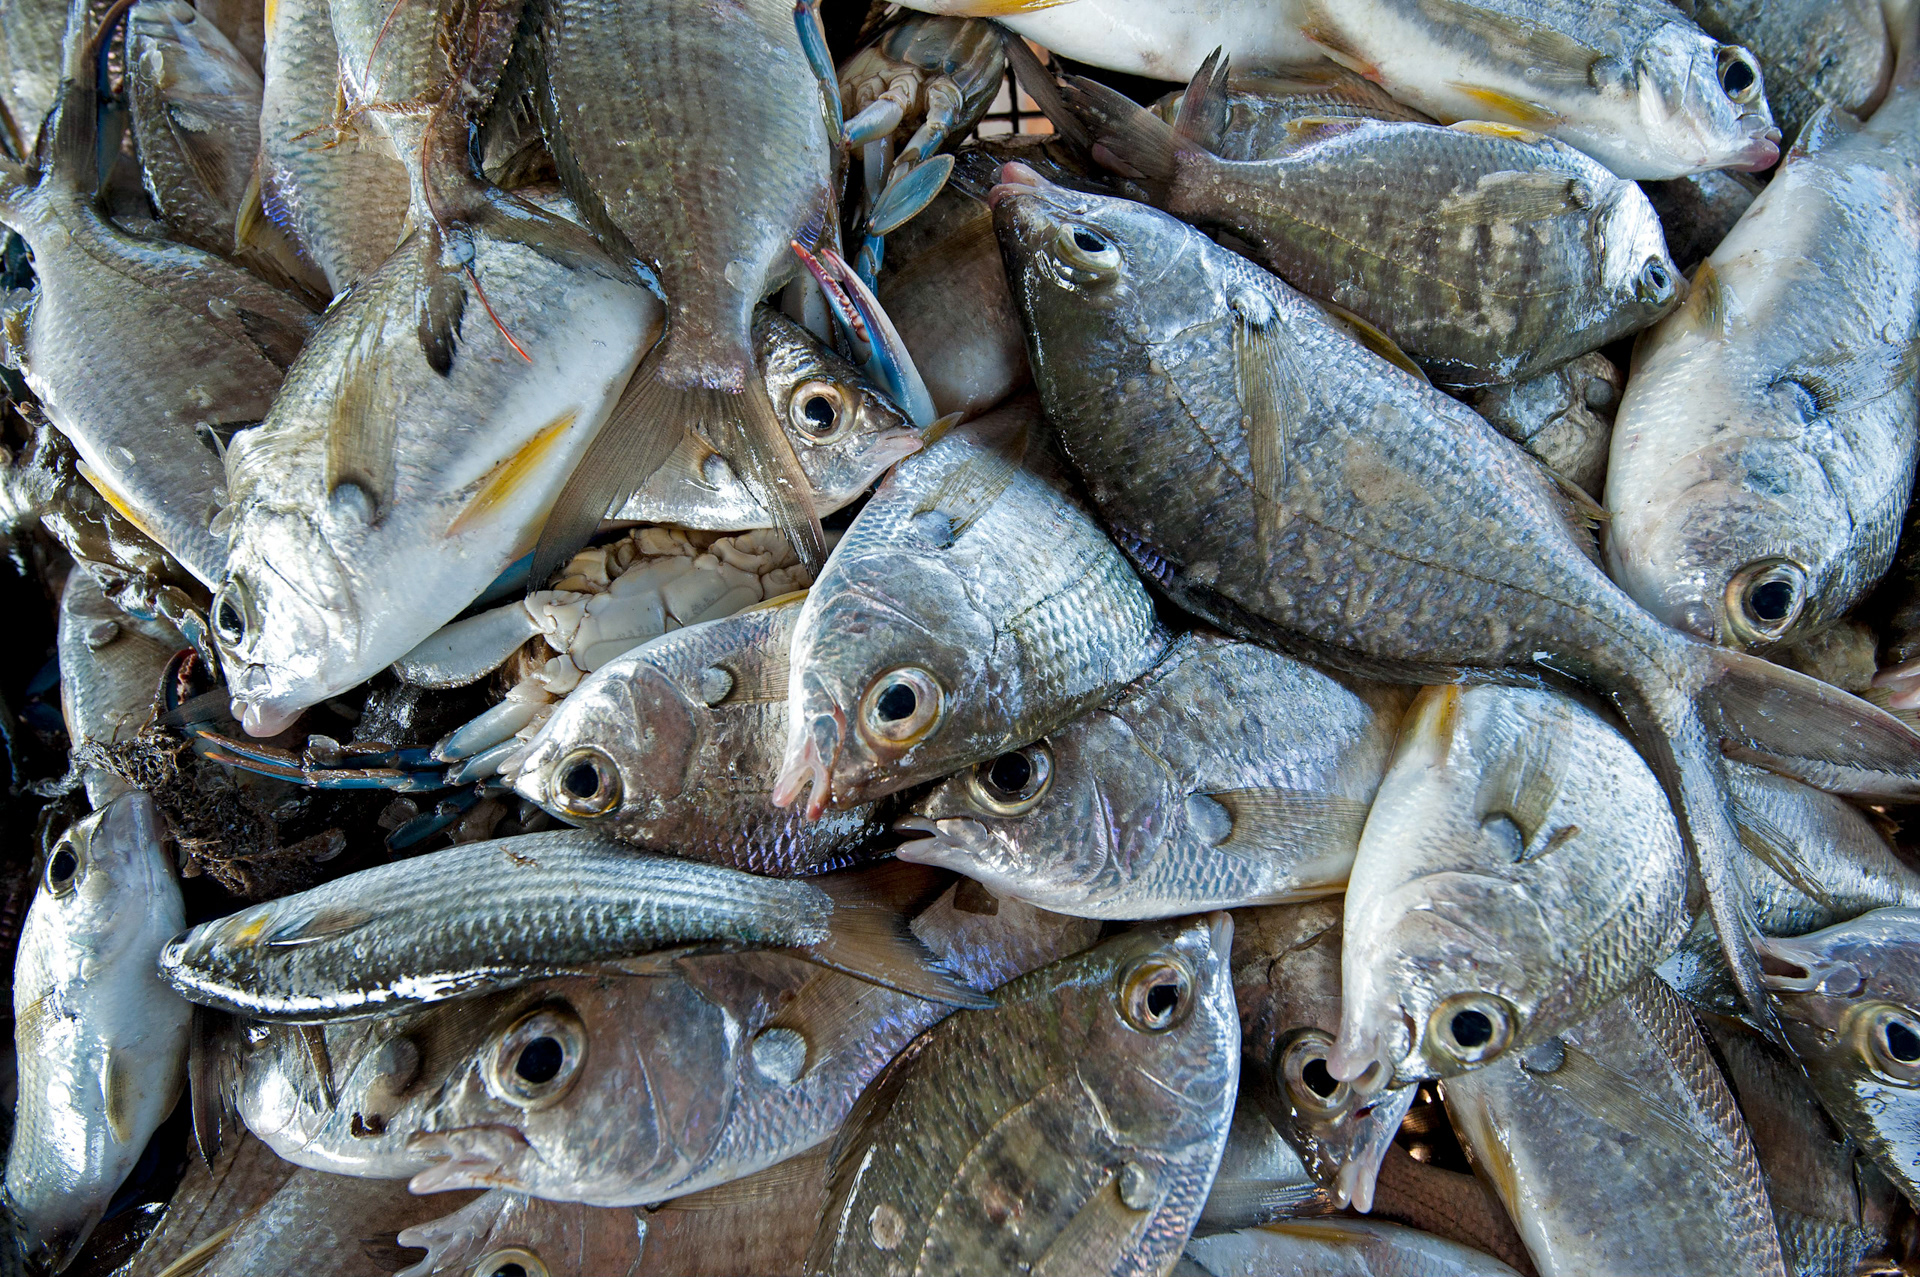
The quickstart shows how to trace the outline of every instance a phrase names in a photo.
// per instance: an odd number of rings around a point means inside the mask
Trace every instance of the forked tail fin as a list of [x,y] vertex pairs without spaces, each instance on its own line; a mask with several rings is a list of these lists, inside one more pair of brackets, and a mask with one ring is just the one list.
[[909,920],[925,902],[930,889],[934,895],[946,885],[944,876],[919,867],[896,862],[817,877],[811,881],[834,899],[829,938],[798,952],[814,962],[877,984],[932,1001],[955,1006],[980,1008],[995,1005],[991,995],[973,988],[955,978],[909,929]]

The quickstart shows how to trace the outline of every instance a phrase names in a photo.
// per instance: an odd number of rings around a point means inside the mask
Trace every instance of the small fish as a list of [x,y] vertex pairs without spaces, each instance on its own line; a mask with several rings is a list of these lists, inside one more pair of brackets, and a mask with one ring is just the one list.
[[1633,746],[1582,704],[1557,692],[1490,686],[1428,688],[1416,700],[1367,820],[1345,902],[1344,1009],[1333,1075],[1378,1059],[1397,1082],[1452,1075],[1537,1043],[1583,1020],[1647,974],[1678,946],[1690,923],[1686,861],[1663,791]]
[[939,783],[895,829],[924,836],[895,849],[900,859],[954,869],[999,892],[1075,916],[1136,920],[1334,894],[1344,889],[1368,806],[1387,763],[1409,693],[1399,688],[1345,682],[1265,648],[1201,632],[1176,639],[1163,660],[1114,699],[1034,742]]
[[[1656,978],[1648,977],[1587,1021],[1520,1054],[1442,1083],[1449,1116],[1463,1143],[1505,1203],[1542,1277],[1619,1271],[1630,1256],[1630,1271],[1661,1274],[1703,1272],[1784,1277],[1785,1270],[1760,1167],[1735,1101],[1684,1004]],[[1619,1210],[1595,1206],[1617,1201]]]
[[[60,602],[57,637],[63,717],[72,746],[121,744],[134,740],[153,717],[156,693],[166,664],[187,644],[173,628],[160,619],[140,620],[113,606],[86,568],[76,566],[69,574]],[[84,775],[90,805],[97,811],[129,789],[128,783],[107,769],[91,766]]]
[[622,961],[693,948],[792,950],[813,960],[959,1006],[991,1002],[923,962],[925,951],[903,931],[904,922],[858,878],[783,880],[637,852],[584,830],[480,841],[369,869],[201,925],[170,942],[160,956],[161,975],[194,1002],[243,1015],[300,1023],[356,1018],[501,989],[556,975],[614,968]]
[[884,813],[871,804],[825,813],[816,821],[768,802],[787,737],[788,649],[802,605],[797,599],[672,632],[602,666],[575,688],[533,740],[511,781],[521,795],[568,821],[641,846],[752,872],[788,875],[836,869],[854,861],[860,846],[886,829]]
[[1344,1218],[1321,1220],[1291,1220],[1190,1240],[1185,1252],[1208,1277],[1260,1277],[1280,1273],[1311,1273],[1321,1277],[1369,1277],[1388,1272],[1417,1272],[1423,1277],[1518,1277],[1512,1268],[1492,1257],[1460,1244],[1394,1224]]
[[1911,1201],[1920,1189],[1920,1035],[1920,908],[1886,908],[1802,937],[1763,941],[1762,952],[1768,988],[1782,1016],[1791,1045],[1828,1114]]
[[1521,444],[1555,475],[1571,484],[1596,505],[1602,495],[1612,431],[1625,377],[1602,353],[1587,354],[1543,375],[1509,385],[1485,388],[1465,395],[1465,401],[1506,436]]
[[13,1239],[31,1261],[57,1272],[77,1253],[177,1100],[185,1075],[191,1009],[160,982],[153,963],[166,939],[184,927],[184,905],[154,804],[144,792],[132,791],[71,827],[50,849],[38,893],[22,928],[13,976],[14,1039],[19,1072],[17,1104],[2,1199]]
[[1063,477],[1047,451],[1045,418],[1025,399],[960,428],[898,467],[856,518],[803,604],[791,642],[787,746],[772,801],[791,806],[805,791],[810,820],[832,805],[843,809],[1019,748],[1104,699],[1150,667],[1167,642],[1144,587],[1112,543],[1062,487]]
[[831,1194],[804,1271],[841,1277],[890,1273],[1159,1273],[1170,1267],[1195,1224],[1228,1135],[1238,1072],[1239,1028],[1227,966],[1232,920],[1220,914],[1135,929],[1006,985],[991,1011],[956,1013],[920,1037],[869,1087],[834,1147]]
[[1246,1074],[1251,1066],[1243,1061],[1241,1085],[1223,1154],[1195,1229],[1202,1234],[1247,1227],[1281,1218],[1329,1214],[1338,1209],[1333,1198],[1310,1171],[1293,1141],[1274,1126],[1250,1093],[1257,1085]]

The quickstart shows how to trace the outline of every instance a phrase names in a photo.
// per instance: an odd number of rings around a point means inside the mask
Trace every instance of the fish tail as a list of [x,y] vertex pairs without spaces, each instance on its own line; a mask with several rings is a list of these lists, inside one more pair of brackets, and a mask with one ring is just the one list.
[[978,1008],[994,1006],[993,996],[966,985],[953,976],[909,929],[909,917],[947,882],[946,876],[923,867],[894,862],[870,868],[826,875],[810,880],[834,900],[827,939],[796,951],[801,957],[866,981],[927,1000],[955,1006]]

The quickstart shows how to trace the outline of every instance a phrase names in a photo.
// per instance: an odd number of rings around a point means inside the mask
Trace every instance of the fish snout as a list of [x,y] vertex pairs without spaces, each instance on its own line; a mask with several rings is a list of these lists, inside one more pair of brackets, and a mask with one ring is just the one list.
[[1734,154],[1725,167],[1742,172],[1760,172],[1772,167],[1780,159],[1782,131],[1768,120],[1761,131],[1754,133]]
[[532,1148],[521,1131],[498,1123],[438,1131],[423,1131],[408,1139],[407,1150],[432,1160],[434,1164],[412,1176],[408,1189],[417,1194],[472,1188],[512,1187],[517,1183],[512,1167]]
[[810,787],[805,813],[809,820],[819,819],[831,800],[831,768],[838,759],[845,733],[844,714],[836,707],[829,711],[816,713],[804,733],[790,740],[786,758],[771,795],[772,801],[778,807],[793,806],[803,790]]
[[1009,161],[1002,166],[999,176],[999,182],[989,190],[987,198],[988,207],[997,209],[1001,201],[1016,195],[1039,195],[1052,188],[1053,184],[1028,165],[1017,161]]

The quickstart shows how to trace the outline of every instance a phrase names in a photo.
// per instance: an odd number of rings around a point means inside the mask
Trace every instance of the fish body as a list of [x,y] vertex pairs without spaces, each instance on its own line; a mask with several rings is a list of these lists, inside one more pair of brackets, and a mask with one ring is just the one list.
[[1429,688],[1417,701],[1367,820],[1345,905],[1343,1042],[1400,1041],[1391,1069],[1403,1081],[1455,1073],[1536,1043],[1585,1019],[1631,986],[1677,948],[1689,925],[1687,865],[1664,793],[1634,747],[1579,703],[1559,693],[1493,686]]
[[1115,698],[1031,744],[939,783],[896,828],[929,836],[897,847],[899,858],[956,869],[1000,893],[1076,916],[1136,920],[1325,895],[1344,889],[1366,810],[1385,767],[1408,695],[1399,688],[1345,682],[1260,646],[1195,632],[1176,640],[1160,663]]
[[1720,170],[1667,181],[1642,184],[1661,222],[1671,257],[1682,271],[1690,274],[1697,264],[1711,254],[1751,204],[1761,189],[1759,183],[1746,175]]
[[875,1082],[834,1150],[832,1194],[807,1262],[808,1274],[955,1273],[1159,1273],[1169,1268],[1200,1211],[1227,1136],[1236,1089],[1239,1036],[1227,966],[1232,921],[1216,915],[1137,929],[1008,984],[992,1011],[952,1015],[920,1038]]
[[198,1247],[219,1245],[216,1237],[268,1202],[298,1169],[280,1158],[258,1140],[243,1133],[223,1143],[210,1161],[190,1160],[158,1226],[142,1246],[131,1267],[129,1277],[160,1277],[170,1265]]
[[1631,595],[1667,623],[1728,646],[1763,648],[1809,637],[1847,612],[1889,567],[1911,488],[1916,458],[1916,350],[1920,326],[1920,83],[1901,85],[1864,127],[1831,108],[1807,125],[1782,169],[1696,273],[1687,303],[1641,339],[1615,431],[1608,474],[1606,547],[1610,570]]
[[271,1198],[237,1221],[231,1234],[207,1255],[203,1266],[189,1270],[212,1277],[238,1277],[302,1271],[323,1271],[338,1277],[389,1277],[409,1256],[394,1240],[398,1232],[427,1222],[457,1203],[444,1198],[426,1199],[409,1194],[400,1183],[349,1178],[298,1168]]
[[62,0],[13,0],[0,11],[0,106],[4,106],[9,146],[15,156],[28,157],[34,152],[42,124],[53,105],[59,89],[62,39],[69,5]]
[[1594,351],[1540,376],[1513,384],[1486,388],[1468,395],[1465,401],[1500,431],[1523,446],[1554,473],[1597,501],[1604,491],[1604,481],[1614,417],[1625,380],[1621,372],[1604,355]]
[[[1219,89],[1219,102],[1227,108],[1203,122],[1211,126],[1193,134],[1193,140],[1223,161],[1272,160],[1301,143],[1303,121],[1384,120],[1431,122],[1429,117],[1398,102],[1377,85],[1333,62],[1321,62],[1230,72]],[[1153,105],[1156,113],[1170,124],[1182,123],[1180,109],[1188,94],[1185,89],[1167,95]],[[1190,113],[1187,124],[1202,123]]]
[[635,844],[753,872],[789,875],[839,868],[852,860],[862,844],[885,830],[884,814],[871,804],[828,812],[814,822],[768,801],[786,743],[788,649],[801,604],[794,600],[672,632],[602,666],[573,690],[531,743],[513,783],[521,795],[573,823]]
[[1313,1273],[1325,1277],[1375,1277],[1382,1274],[1419,1273],[1423,1277],[1512,1277],[1514,1270],[1493,1257],[1448,1240],[1391,1223],[1344,1218],[1325,1220],[1289,1220],[1189,1241],[1185,1253],[1209,1277],[1254,1277],[1283,1272]]
[[22,928],[12,981],[19,1095],[5,1174],[4,1202],[14,1238],[30,1259],[57,1271],[73,1258],[173,1106],[184,1081],[190,1008],[160,982],[153,963],[163,943],[185,925],[182,899],[152,800],[135,790],[73,826],[50,849],[41,885]]
[[513,1263],[530,1273],[543,1271],[550,1277],[639,1277],[642,1251],[650,1239],[648,1220],[638,1211],[549,1201],[494,1188],[446,1216],[402,1229],[395,1239],[401,1247],[428,1249],[428,1256],[392,1277],[429,1277],[474,1273],[495,1277]]
[[[1657,979],[1649,977],[1584,1023],[1526,1052],[1442,1083],[1450,1118],[1514,1219],[1541,1277],[1594,1273],[1668,1274],[1703,1271],[1781,1275],[1785,1270],[1762,1175],[1738,1108],[1686,1006]],[[1634,1204],[1631,1210],[1594,1210],[1611,1193]]]
[[[61,597],[57,643],[61,673],[60,694],[69,740],[76,746],[84,744],[114,745],[133,741],[151,719],[162,672],[174,655],[187,645],[177,631],[160,619],[140,620],[112,605],[89,572],[78,566],[69,575]],[[85,779],[89,801],[96,811],[128,789],[127,782],[101,767],[88,768]]]
[[802,605],[791,643],[786,752],[773,801],[792,804],[809,785],[807,814],[854,805],[1023,746],[1112,694],[1152,665],[1166,644],[1147,593],[1114,546],[1062,486],[1065,480],[1047,450],[1045,417],[1026,399],[955,430],[898,467],[857,516]]

